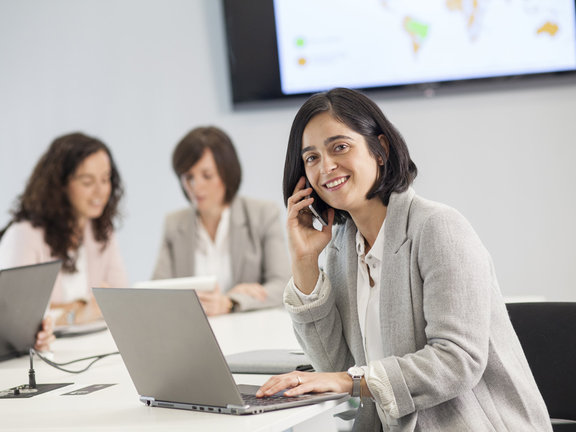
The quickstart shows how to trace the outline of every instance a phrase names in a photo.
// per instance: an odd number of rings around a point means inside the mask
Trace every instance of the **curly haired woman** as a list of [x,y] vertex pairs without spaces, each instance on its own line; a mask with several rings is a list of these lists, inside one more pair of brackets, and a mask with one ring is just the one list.
[[[55,139],[34,168],[23,193],[19,196],[11,213],[13,218],[0,233],[0,268],[32,264],[58,259],[62,260],[62,268],[55,284],[50,303],[57,324],[75,324],[88,322],[101,318],[101,313],[91,293],[91,286],[127,286],[126,274],[114,235],[114,220],[118,215],[118,205],[123,193],[120,176],[108,147],[98,139],[79,133],[71,133]],[[51,319],[44,319],[44,329],[38,334],[37,347],[41,349],[48,346],[53,338]]]

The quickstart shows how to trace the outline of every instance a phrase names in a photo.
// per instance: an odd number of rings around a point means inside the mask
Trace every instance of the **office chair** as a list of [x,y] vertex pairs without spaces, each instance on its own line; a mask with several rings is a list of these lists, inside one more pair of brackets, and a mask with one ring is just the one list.
[[563,423],[556,419],[576,421],[576,302],[535,302],[533,303],[507,303],[507,307],[510,318],[524,351],[536,382],[548,409],[554,431],[576,431],[576,423]]

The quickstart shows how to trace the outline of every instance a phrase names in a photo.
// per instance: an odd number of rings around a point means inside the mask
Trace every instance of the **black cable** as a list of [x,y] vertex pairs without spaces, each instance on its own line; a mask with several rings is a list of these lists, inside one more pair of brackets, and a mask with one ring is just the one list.
[[30,367],[29,370],[29,381],[28,388],[32,389],[36,389],[35,373],[33,365],[33,357],[34,349],[30,347],[29,354]]
[[[76,374],[84,372],[90,368],[94,363],[106,357],[119,354],[118,351],[79,359],[73,360],[68,362],[60,363],[53,362],[42,355],[37,351],[33,349],[30,350],[35,354],[42,360],[49,365],[57,369],[70,373],[76,373]],[[84,369],[78,370],[72,370],[61,367],[71,364],[88,360],[92,360]]]

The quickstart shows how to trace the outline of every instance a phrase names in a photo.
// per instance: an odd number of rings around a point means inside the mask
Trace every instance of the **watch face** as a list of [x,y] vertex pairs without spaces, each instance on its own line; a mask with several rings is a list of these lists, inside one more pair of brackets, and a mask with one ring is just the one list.
[[364,376],[364,371],[361,367],[355,366],[352,367],[348,369],[348,374],[352,376],[357,376],[361,377]]

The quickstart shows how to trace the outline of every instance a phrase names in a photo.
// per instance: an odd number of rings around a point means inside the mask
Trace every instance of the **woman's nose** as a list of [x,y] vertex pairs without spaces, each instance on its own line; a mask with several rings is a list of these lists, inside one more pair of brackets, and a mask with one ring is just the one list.
[[321,166],[321,174],[328,174],[334,170],[337,166],[336,162],[329,156],[327,156],[322,159]]

